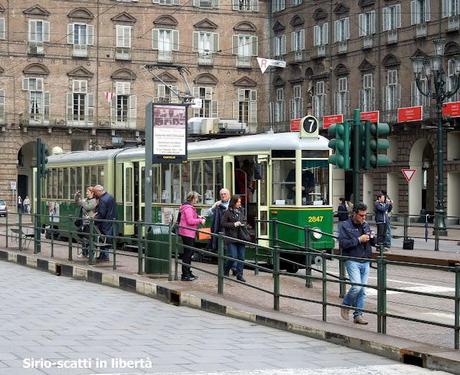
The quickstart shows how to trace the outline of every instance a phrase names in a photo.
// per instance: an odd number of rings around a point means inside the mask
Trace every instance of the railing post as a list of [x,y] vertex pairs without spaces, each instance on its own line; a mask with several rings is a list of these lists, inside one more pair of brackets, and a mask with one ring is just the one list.
[[381,244],[379,250],[380,254],[379,257],[381,264],[377,266],[381,269],[380,273],[381,279],[380,304],[381,310],[380,308],[381,318],[381,329],[380,333],[386,334],[386,314],[387,310],[386,305],[386,300],[387,278],[387,266],[386,261],[384,255],[384,248]]
[[136,223],[137,232],[137,236],[138,256],[138,274],[142,275],[143,274],[144,274],[143,260],[142,253],[143,255],[142,235],[142,223],[138,222],[139,223]]
[[71,261],[72,261],[72,232],[70,229],[68,232],[68,260]]
[[279,234],[279,229],[278,220],[274,219],[276,220],[273,220],[273,242],[274,240],[273,246],[278,246]]
[[311,267],[312,261],[310,251],[310,228],[306,227],[304,229],[304,238],[306,254],[305,257],[305,263],[306,269],[305,274],[306,278],[305,281],[305,285],[308,289],[312,287],[311,272],[312,272]]
[[114,221],[112,223],[112,240],[113,258],[113,270],[117,270],[116,259],[117,239],[116,237],[118,236],[118,228],[117,223],[118,222]]
[[89,265],[94,265],[95,263],[95,257],[94,238],[94,221],[91,217],[89,225],[90,226],[89,241],[89,262],[88,260]]
[[8,215],[9,217],[8,212],[5,217],[5,226],[6,230],[5,228],[6,238],[5,247],[8,248],[8,242],[9,238],[8,229]]
[[346,278],[345,273],[346,275],[345,265],[345,261],[343,257],[342,249],[339,244],[339,251],[340,255],[339,262],[339,281],[340,279],[339,286],[339,296],[340,298],[344,298],[346,294],[346,284],[345,282]]
[[327,321],[327,261],[326,257],[324,253],[321,253],[322,261],[322,319],[323,321]]
[[223,294],[224,282],[224,261],[225,263],[224,254],[224,240],[221,233],[219,233],[218,236],[218,294]]
[[256,218],[255,223],[255,265],[254,274],[257,276],[259,274],[258,263],[258,255],[259,250],[258,239],[259,238],[258,231],[258,227],[260,224],[260,220]]
[[[51,258],[55,257],[54,256],[54,229],[50,224],[49,229],[50,227],[51,239]],[[45,230],[45,237],[46,235],[46,228]]]
[[383,256],[380,254],[377,259],[377,331],[378,333],[382,333],[382,311],[383,309],[382,304],[383,280],[382,274],[383,266]]
[[273,267],[274,295],[274,310],[279,312],[280,308],[280,295],[279,297],[280,291],[280,252],[279,247],[280,246],[276,245],[273,248]]
[[[434,217],[435,228],[434,232],[435,238],[435,244],[434,251],[439,251],[439,233],[438,222],[439,224],[438,214],[439,213],[435,212]],[[443,219],[442,217],[441,220]]]
[[408,237],[408,226],[409,218],[408,214],[406,215],[404,215],[403,233],[403,238],[405,241]]
[[19,251],[22,251],[22,235],[21,237],[22,229],[22,214],[20,210],[18,212],[18,225],[19,229],[18,236],[18,241]]
[[455,267],[455,326],[454,343],[455,349],[459,349],[460,326],[460,317],[459,319],[460,311],[460,266],[458,263]]
[[178,254],[179,248],[178,244],[179,240],[179,236],[178,233],[175,237],[175,241],[174,256],[175,260],[174,269],[174,280],[178,280]]
[[168,233],[168,277],[168,281],[172,281],[173,279],[173,274],[171,264],[172,255],[173,237],[172,228],[174,223],[171,221],[169,222]]

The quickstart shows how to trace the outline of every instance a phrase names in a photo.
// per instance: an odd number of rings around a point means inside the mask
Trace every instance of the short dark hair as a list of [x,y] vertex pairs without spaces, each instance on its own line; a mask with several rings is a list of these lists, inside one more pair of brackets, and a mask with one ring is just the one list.
[[238,195],[233,195],[230,200],[229,205],[229,207],[234,208],[237,202],[240,198],[240,196]]
[[358,202],[353,208],[353,212],[356,213],[358,213],[360,211],[367,211],[368,208],[366,204],[362,202]]

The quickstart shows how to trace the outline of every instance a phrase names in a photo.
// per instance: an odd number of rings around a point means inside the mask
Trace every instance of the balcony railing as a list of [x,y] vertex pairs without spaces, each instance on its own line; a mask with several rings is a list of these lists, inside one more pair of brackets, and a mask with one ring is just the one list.
[[44,55],[44,47],[43,43],[37,42],[29,42],[28,45],[28,54],[31,55]]
[[348,45],[347,41],[342,41],[338,43],[338,53],[340,54],[347,53]]
[[373,48],[373,44],[374,39],[372,35],[368,35],[363,38],[363,44],[362,49],[369,49]]
[[316,57],[324,57],[326,54],[326,47],[325,45],[321,45],[316,47]]
[[213,56],[212,52],[199,52],[198,55],[198,65],[205,65],[210,66],[208,65],[213,65]]
[[74,57],[87,57],[88,55],[88,46],[86,45],[78,44],[74,44],[73,47],[73,52],[72,52]]
[[294,51],[294,61],[297,62],[303,62],[307,60],[307,54],[305,50],[301,50],[297,51]]
[[416,37],[418,38],[422,38],[427,36],[427,24],[425,23],[420,23],[416,25]]
[[237,56],[236,59],[236,66],[240,68],[250,68],[252,65],[252,57],[250,56]]
[[393,29],[388,31],[387,32],[387,44],[393,44],[398,42],[398,31],[397,29]]
[[115,58],[115,59],[120,60],[131,60],[131,48],[125,47],[116,47]]
[[158,53],[158,62],[173,62],[173,56],[172,51],[167,51],[159,50]]
[[448,25],[447,27],[448,31],[455,31],[459,30],[460,22],[460,16],[458,15],[454,16],[450,16],[448,19]]

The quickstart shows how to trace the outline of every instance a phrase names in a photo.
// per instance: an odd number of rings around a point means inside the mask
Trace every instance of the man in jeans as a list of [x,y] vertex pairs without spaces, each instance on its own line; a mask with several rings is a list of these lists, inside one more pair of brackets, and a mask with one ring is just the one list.
[[[339,245],[342,250],[342,255],[361,259],[350,259],[345,261],[345,265],[351,285],[350,289],[343,300],[343,305],[355,308],[353,315],[354,323],[365,325],[369,323],[362,317],[366,294],[365,289],[368,279],[370,264],[369,260],[372,256],[371,245],[375,246],[375,240],[374,235],[370,228],[369,224],[365,221],[367,212],[367,206],[363,203],[357,203],[353,208],[353,215],[341,225],[339,236]],[[347,321],[349,318],[349,308],[341,307],[341,317]]]

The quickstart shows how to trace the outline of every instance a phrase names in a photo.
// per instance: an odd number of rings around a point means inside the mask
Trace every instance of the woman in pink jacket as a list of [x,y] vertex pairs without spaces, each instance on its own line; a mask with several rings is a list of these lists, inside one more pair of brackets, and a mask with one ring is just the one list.
[[194,242],[196,234],[196,230],[200,224],[205,224],[205,219],[197,214],[195,206],[198,203],[200,195],[196,191],[192,191],[187,194],[186,201],[180,206],[180,218],[178,234],[181,236],[183,245],[182,266],[182,272],[181,281],[192,281],[197,278],[191,271],[190,266],[193,252]]

